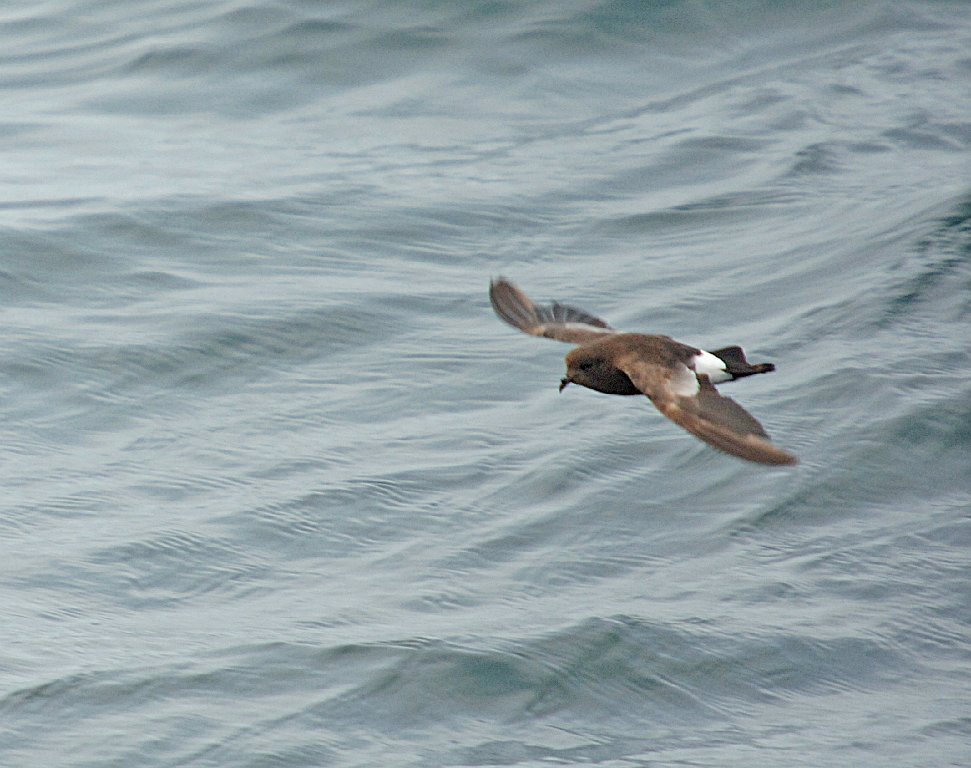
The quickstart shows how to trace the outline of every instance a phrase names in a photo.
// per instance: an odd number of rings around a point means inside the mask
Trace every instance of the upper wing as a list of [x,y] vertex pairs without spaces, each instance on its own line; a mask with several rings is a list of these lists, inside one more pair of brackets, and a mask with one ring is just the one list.
[[752,462],[774,465],[791,465],[799,462],[795,456],[773,445],[759,422],[733,400],[719,394],[706,375],[695,375],[685,364],[674,369],[642,361],[634,357],[627,357],[619,366],[639,389],[647,395],[662,414],[713,447],[727,453]]
[[495,312],[502,320],[528,334],[579,344],[617,332],[605,322],[580,309],[555,302],[549,305],[537,305],[517,287],[503,278],[490,282],[490,299]]

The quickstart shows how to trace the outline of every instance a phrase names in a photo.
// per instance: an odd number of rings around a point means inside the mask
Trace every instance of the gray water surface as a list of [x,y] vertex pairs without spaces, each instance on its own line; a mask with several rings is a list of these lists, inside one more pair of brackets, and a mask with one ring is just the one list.
[[[965,766],[971,763],[971,360],[971,13],[966,3],[562,2],[124,2],[53,0],[0,10],[0,388],[0,606],[0,763],[5,766]],[[779,370],[722,387],[802,460],[796,469],[767,469],[719,454],[667,422],[644,400],[557,389],[567,346],[518,334],[491,314],[486,287],[502,273],[536,297],[578,304],[623,329],[663,333],[708,349],[738,343]]]

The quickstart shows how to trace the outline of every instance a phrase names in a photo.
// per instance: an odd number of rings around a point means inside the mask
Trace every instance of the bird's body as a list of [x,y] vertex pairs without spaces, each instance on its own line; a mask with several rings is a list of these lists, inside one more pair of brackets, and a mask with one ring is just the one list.
[[797,463],[796,457],[773,445],[758,421],[734,401],[719,394],[713,385],[774,370],[772,363],[749,364],[741,347],[733,346],[709,352],[681,343],[668,336],[617,332],[602,320],[582,310],[555,302],[548,306],[537,305],[511,282],[501,279],[490,284],[490,297],[493,307],[500,318],[525,333],[578,344],[566,357],[567,374],[561,381],[560,390],[572,383],[607,394],[622,395],[646,395],[662,414],[714,447],[725,452],[753,462],[780,465]]

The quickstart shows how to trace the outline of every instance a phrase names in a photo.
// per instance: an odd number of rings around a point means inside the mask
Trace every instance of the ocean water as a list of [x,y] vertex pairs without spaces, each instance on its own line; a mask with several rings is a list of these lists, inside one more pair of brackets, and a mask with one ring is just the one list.
[[[347,0],[51,0],[7,3],[0,12],[0,410],[0,766],[971,766],[971,7],[966,2],[726,2]],[[646,401],[558,387],[568,346],[519,334],[492,315],[487,282],[501,273],[535,297],[575,303],[624,329],[664,333],[707,349],[737,343],[778,371],[725,386],[802,464],[771,469],[720,455],[664,420]]]

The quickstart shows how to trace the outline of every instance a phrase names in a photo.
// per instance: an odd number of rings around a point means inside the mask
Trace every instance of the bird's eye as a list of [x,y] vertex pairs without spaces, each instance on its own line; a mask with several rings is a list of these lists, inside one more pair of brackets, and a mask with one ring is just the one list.
[[588,371],[593,368],[593,363],[590,361],[584,361],[579,364],[580,371]]

